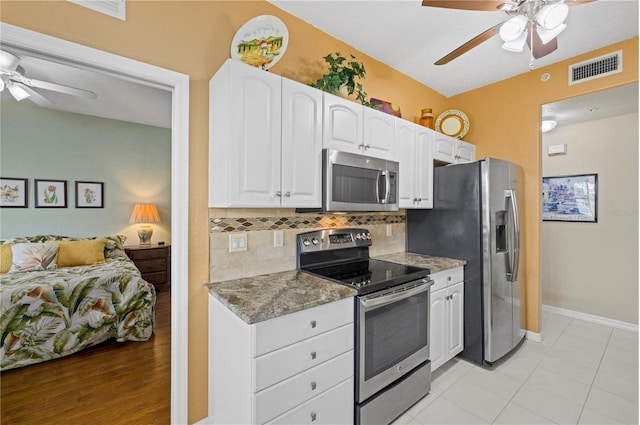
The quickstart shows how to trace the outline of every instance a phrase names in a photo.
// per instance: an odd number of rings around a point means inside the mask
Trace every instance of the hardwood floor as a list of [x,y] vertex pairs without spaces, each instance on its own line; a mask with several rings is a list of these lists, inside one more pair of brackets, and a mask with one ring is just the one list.
[[150,341],[118,343],[112,340],[64,358],[6,371],[0,374],[0,421],[1,425],[28,424],[166,424],[170,422],[171,318],[170,292],[158,292],[156,307],[156,328]]

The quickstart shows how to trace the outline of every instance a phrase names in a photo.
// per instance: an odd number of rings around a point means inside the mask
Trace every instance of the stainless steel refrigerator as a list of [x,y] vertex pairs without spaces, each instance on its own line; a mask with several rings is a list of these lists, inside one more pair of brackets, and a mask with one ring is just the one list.
[[524,316],[523,289],[521,273],[523,260],[520,254],[523,238],[520,230],[522,225],[523,175],[520,166],[501,160],[489,158],[477,162],[437,167],[434,171],[434,204],[432,210],[407,210],[407,251],[466,260],[464,280],[464,351],[459,355],[479,365],[490,365],[508,353],[518,345],[524,336]]

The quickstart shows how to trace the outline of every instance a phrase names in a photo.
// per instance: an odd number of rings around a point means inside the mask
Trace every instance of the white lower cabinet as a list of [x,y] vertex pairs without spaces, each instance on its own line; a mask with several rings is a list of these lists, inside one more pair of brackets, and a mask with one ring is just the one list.
[[464,276],[463,267],[459,267],[452,269],[431,274],[434,284],[431,288],[430,321],[430,356],[432,372],[459,353],[464,349]]
[[253,324],[247,324],[214,297],[210,295],[209,312],[209,418],[212,424],[317,423],[352,423],[354,405],[353,390],[354,358],[353,299],[349,298]]

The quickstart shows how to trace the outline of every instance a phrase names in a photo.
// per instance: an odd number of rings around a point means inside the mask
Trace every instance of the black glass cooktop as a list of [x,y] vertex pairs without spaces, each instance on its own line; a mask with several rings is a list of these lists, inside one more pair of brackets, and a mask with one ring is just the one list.
[[424,278],[430,274],[429,269],[372,259],[356,261],[315,268],[305,268],[304,270],[308,272],[354,288],[360,295],[373,292]]

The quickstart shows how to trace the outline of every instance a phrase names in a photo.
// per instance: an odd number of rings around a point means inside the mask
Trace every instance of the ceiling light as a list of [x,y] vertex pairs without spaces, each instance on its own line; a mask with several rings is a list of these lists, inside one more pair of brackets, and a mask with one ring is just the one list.
[[0,69],[10,71],[14,71],[17,67],[20,61],[18,57],[10,53],[0,49]]
[[23,88],[13,83],[9,83],[8,85],[8,89],[13,97],[18,101],[20,101],[28,97],[29,97],[29,93]]
[[536,22],[545,29],[549,30],[554,29],[563,24],[568,15],[569,6],[564,3],[554,3],[544,6],[536,15]]
[[567,26],[566,24],[562,24],[551,30],[546,29],[541,26],[537,27],[537,32],[543,44],[546,44],[552,40],[560,34]]
[[515,52],[522,52],[525,44],[526,44],[527,32],[528,31],[524,31],[517,39],[510,41],[505,41],[501,47],[505,50]]
[[541,129],[542,133],[545,133],[552,130],[557,126],[557,122],[554,120],[543,120],[541,125]]
[[0,78],[0,92],[4,91],[4,89],[6,85],[4,79],[4,77]]
[[517,40],[522,34],[526,29],[528,21],[527,17],[523,15],[518,15],[508,20],[500,27],[499,34],[502,40],[506,42],[511,41]]

